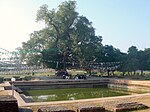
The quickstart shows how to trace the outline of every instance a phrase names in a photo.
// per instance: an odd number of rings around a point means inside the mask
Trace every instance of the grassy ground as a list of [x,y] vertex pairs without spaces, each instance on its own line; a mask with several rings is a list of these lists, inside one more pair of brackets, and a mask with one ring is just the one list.
[[[7,74],[0,74],[0,77],[2,77],[6,79],[8,78],[9,79],[13,77],[18,77],[24,79],[26,77],[34,77],[34,78],[42,76],[54,76],[56,71],[53,69],[49,69],[47,70],[38,72],[38,70],[36,71],[35,69],[34,74],[33,76],[31,69],[30,72],[27,74],[20,74],[12,75],[11,73]],[[150,71],[144,71],[143,75],[141,77],[140,72],[141,71],[137,71],[135,75],[128,75],[126,72],[124,76],[123,76],[121,72],[117,71],[114,72],[115,75],[113,75],[110,71],[110,76],[113,78],[117,78],[128,79],[143,80],[150,80]],[[81,74],[86,74],[84,73],[88,74],[86,71],[82,70],[70,69],[72,70],[68,70],[68,73],[74,76],[74,75]],[[107,76],[107,72],[103,72],[103,73],[92,71],[92,75],[97,76]]]
[[[0,74],[0,78],[1,77],[9,81],[12,77],[17,78],[26,79],[24,78],[29,78],[30,76],[30,78],[34,77],[34,80],[37,76],[38,77],[44,76],[43,77],[47,76],[45,77],[50,76],[54,76],[56,71],[54,69],[50,69],[50,70],[38,72],[35,70],[33,75],[33,73],[32,72],[27,73],[29,74],[15,74],[15,75],[10,73],[8,74]],[[80,74],[84,74],[85,72],[86,71],[78,70],[68,70],[68,73],[72,75]]]

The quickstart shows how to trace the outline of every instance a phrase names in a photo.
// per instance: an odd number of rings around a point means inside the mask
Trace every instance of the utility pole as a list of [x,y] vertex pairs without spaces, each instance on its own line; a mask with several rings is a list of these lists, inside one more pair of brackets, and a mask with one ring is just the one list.
[[12,96],[14,96],[14,83],[16,79],[15,78],[11,78],[12,84]]

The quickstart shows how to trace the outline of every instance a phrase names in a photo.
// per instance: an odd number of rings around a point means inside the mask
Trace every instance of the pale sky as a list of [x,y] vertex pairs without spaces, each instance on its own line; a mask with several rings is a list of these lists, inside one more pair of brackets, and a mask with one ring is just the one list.
[[[129,47],[133,45],[138,47],[138,49],[150,48],[150,0],[77,0],[77,11],[81,15],[82,15],[86,16],[89,20],[93,22],[93,26],[95,27],[97,35],[101,35],[103,38],[103,44],[113,45],[115,47],[120,49],[121,51],[126,52]],[[56,8],[60,3],[64,1],[65,0],[0,0],[0,47],[11,51],[20,46],[22,42],[26,42],[29,38],[29,36],[33,31],[41,29],[44,25],[41,23],[36,23],[35,18],[36,20],[36,15],[37,11],[41,5],[46,4],[49,6],[49,9]]]

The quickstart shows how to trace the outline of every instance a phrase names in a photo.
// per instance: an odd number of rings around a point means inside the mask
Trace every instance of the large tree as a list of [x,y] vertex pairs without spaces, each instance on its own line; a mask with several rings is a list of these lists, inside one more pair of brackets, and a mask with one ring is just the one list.
[[[23,43],[22,49],[24,49],[29,52],[24,54],[24,59],[29,61],[28,62],[28,63],[32,62],[33,63],[34,62],[32,57],[36,57],[41,61],[47,66],[49,67],[53,67],[59,63],[57,62],[62,62],[62,65],[65,70],[66,66],[70,66],[72,65],[68,64],[73,62],[79,66],[84,65],[82,64],[87,64],[96,60],[97,53],[100,52],[102,37],[100,36],[96,36],[95,34],[95,30],[92,25],[92,21],[91,23],[86,17],[82,16],[80,16],[76,10],[76,2],[74,1],[66,1],[57,7],[59,8],[49,10],[47,5],[42,5],[40,8],[37,13],[37,17],[36,19],[38,22],[41,21],[45,23],[45,28],[40,30],[40,31],[33,32],[29,41]],[[32,51],[38,51],[34,53],[32,54],[28,54]],[[49,64],[51,63],[56,63],[54,64]]]

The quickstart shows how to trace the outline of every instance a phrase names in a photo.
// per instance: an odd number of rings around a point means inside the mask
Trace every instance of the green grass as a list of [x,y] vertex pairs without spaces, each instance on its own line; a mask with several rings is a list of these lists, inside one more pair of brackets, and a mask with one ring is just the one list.
[[24,78],[26,76],[24,75],[0,75],[0,77],[8,78],[17,77]]

